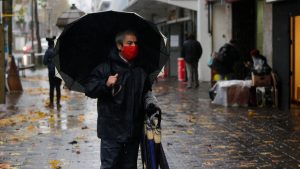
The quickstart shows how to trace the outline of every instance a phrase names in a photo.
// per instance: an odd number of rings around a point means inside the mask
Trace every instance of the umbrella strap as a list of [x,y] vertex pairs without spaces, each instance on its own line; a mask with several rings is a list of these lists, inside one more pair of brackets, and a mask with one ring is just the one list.
[[109,59],[110,71],[111,75],[115,75],[115,74],[112,68],[112,63],[111,58]]

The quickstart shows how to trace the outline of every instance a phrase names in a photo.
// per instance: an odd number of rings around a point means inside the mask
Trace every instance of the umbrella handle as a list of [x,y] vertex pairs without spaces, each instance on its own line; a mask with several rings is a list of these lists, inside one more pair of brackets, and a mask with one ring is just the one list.
[[113,97],[117,95],[121,90],[122,89],[122,85],[119,85],[118,91],[115,91],[115,86],[116,85],[112,86],[112,95]]
[[161,121],[161,115],[162,113],[160,109],[158,110],[153,114],[149,117],[149,121],[154,121],[155,116],[157,119],[158,117],[158,121],[157,125],[160,129]]

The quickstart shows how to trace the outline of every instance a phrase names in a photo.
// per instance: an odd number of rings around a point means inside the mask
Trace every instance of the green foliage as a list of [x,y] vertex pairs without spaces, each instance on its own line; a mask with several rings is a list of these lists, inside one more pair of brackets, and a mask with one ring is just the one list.
[[38,5],[43,8],[46,8],[47,6],[47,0],[38,0]]
[[25,18],[25,11],[26,11],[24,6],[22,6],[17,12],[17,21],[15,22],[20,23],[24,23],[25,21],[24,16]]

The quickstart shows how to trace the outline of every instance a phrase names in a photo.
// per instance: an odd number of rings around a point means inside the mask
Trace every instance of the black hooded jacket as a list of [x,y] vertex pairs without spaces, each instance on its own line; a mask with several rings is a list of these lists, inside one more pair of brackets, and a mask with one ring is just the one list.
[[187,63],[191,63],[198,62],[201,57],[202,53],[202,49],[201,45],[198,41],[191,39],[190,40],[186,40],[183,44],[183,46],[181,52],[181,57],[183,57]]
[[[141,138],[144,114],[144,102],[146,93],[151,90],[151,85],[147,77],[147,75],[142,68],[134,66],[134,63],[128,63],[121,59],[116,48],[114,49],[109,56],[109,61],[103,63],[96,67],[89,77],[85,86],[87,96],[93,98],[98,98],[97,106],[98,112],[97,128],[98,138],[116,140],[120,142],[124,142],[136,139]],[[118,73],[117,81],[114,89],[115,95],[112,95],[112,88],[106,87],[106,81],[110,75],[114,75]]]

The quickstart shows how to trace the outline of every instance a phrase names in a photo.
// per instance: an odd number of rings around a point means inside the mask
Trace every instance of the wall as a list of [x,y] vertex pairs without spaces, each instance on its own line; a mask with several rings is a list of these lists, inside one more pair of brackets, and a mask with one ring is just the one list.
[[[189,1],[183,0],[156,0],[158,1],[173,5],[184,8],[192,10],[195,10],[196,12],[198,5],[196,4],[198,4],[198,0],[187,0]],[[203,0],[199,0],[199,1],[203,1],[205,4],[205,1]]]
[[212,45],[213,51],[217,52],[221,46],[225,44],[227,42],[232,38],[232,18],[231,13],[232,15],[231,8],[231,4],[227,4],[216,3],[213,7],[213,32],[213,47]]
[[273,3],[273,68],[278,74],[280,79],[279,96],[279,105],[281,109],[285,110],[289,109],[290,99],[290,78],[289,74],[290,70],[289,69],[290,47],[289,23],[290,15],[300,15],[300,0],[291,0],[289,1],[280,2],[276,3]]

